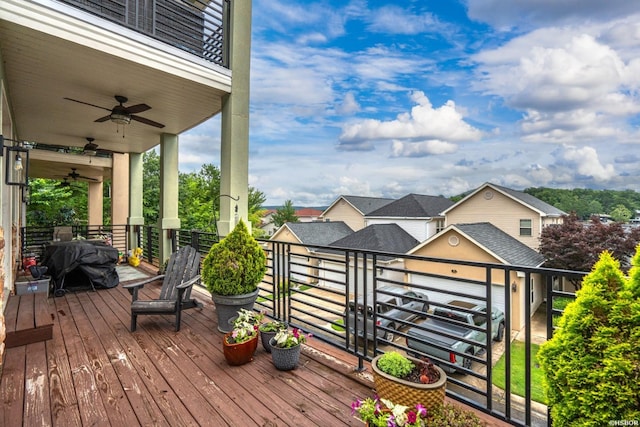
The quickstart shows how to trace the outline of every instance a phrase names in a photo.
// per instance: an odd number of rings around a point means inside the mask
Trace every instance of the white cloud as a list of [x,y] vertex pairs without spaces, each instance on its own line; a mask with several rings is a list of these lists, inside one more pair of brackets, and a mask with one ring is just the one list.
[[565,146],[564,158],[569,164],[573,165],[578,173],[583,176],[590,177],[599,182],[611,180],[616,176],[616,172],[612,164],[603,165],[599,159],[597,151],[591,147],[585,147],[579,148],[571,146]]
[[415,142],[407,142],[395,140],[392,142],[391,153],[391,157],[423,157],[431,155],[435,155],[455,152],[457,149],[457,145],[443,141],[438,140],[434,140]]
[[360,110],[360,106],[356,100],[353,92],[347,92],[344,97],[342,102],[336,109],[337,113],[345,115],[349,115],[354,113]]
[[345,125],[340,136],[341,144],[358,143],[365,141],[371,141],[389,139],[429,139],[453,142],[478,140],[481,136],[481,132],[464,121],[462,116],[456,109],[454,101],[448,101],[439,108],[434,108],[423,92],[418,91],[412,94],[412,100],[417,104],[412,108],[410,113],[402,113],[397,116],[396,120],[384,121],[373,119],[367,119],[356,123]]

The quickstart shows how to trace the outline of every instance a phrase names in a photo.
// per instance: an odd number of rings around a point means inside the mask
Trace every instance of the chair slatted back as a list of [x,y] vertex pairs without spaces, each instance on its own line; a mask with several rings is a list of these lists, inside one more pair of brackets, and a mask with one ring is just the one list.
[[[178,292],[175,287],[193,278],[199,273],[200,263],[200,255],[193,246],[188,245],[181,248],[170,256],[165,273],[165,277],[163,283],[159,299],[168,300],[176,300]],[[183,300],[190,300],[191,287],[184,294]]]

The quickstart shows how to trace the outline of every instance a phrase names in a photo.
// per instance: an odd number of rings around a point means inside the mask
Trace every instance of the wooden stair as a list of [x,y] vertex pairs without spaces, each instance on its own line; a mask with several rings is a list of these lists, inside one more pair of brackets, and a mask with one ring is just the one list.
[[11,295],[8,300],[6,309],[4,313],[5,319],[6,331],[5,348],[10,348],[51,339],[53,330],[54,311],[53,309],[54,305],[49,303],[47,293],[32,293],[23,295]]

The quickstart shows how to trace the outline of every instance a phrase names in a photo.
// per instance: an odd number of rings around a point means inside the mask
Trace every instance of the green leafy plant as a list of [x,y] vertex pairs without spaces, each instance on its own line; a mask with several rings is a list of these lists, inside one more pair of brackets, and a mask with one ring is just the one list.
[[487,425],[472,412],[457,405],[447,403],[437,406],[429,411],[420,403],[413,408],[394,404],[390,401],[376,396],[374,398],[358,399],[351,404],[352,416],[356,416],[370,426],[383,427],[482,427]]
[[396,351],[389,351],[379,358],[377,362],[377,366],[381,371],[397,378],[405,378],[413,371],[415,367],[414,363]]
[[410,408],[402,405],[397,405],[386,399],[380,399],[377,395],[373,398],[359,399],[353,402],[351,406],[352,410],[352,416],[358,415],[358,418],[366,422],[368,426],[385,427],[398,427],[402,426],[411,427],[420,427],[426,425],[427,410],[423,405],[419,404],[414,408]]
[[575,300],[567,305],[553,338],[541,346],[537,356],[544,372],[544,385],[554,425],[559,427],[576,425],[587,426],[605,426],[612,420],[640,420],[640,349],[640,246],[637,246],[628,280],[621,272],[619,262],[608,252],[604,251],[590,273],[585,277]]
[[261,324],[259,327],[260,332],[279,332],[279,331],[287,329],[287,325],[285,322],[273,320],[274,321],[269,321]]
[[245,342],[256,337],[257,337],[259,325],[264,315],[261,313],[242,309],[238,312],[238,316],[234,319],[232,331],[226,338],[228,344],[235,344]]
[[202,270],[202,279],[205,286],[211,293],[225,296],[247,294],[255,291],[266,271],[266,255],[263,249],[248,231],[244,222],[240,221],[231,233],[212,247],[203,261]]
[[294,327],[292,330],[285,329],[280,331],[276,334],[274,338],[275,342],[275,347],[282,348],[290,348],[306,342],[307,338],[311,337],[311,333],[306,335],[300,330]]
[[429,411],[427,423],[428,427],[483,427],[487,424],[481,420],[476,414],[457,405],[446,403],[436,407]]

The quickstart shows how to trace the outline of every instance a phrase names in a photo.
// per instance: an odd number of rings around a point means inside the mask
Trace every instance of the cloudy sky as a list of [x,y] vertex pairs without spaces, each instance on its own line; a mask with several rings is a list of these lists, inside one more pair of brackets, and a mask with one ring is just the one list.
[[[251,78],[250,145],[250,184],[267,195],[266,205],[282,205],[287,199],[299,206],[329,205],[339,194],[398,198],[410,193],[451,196],[470,190],[487,181],[517,189],[543,186],[557,188],[640,189],[640,2],[628,0],[403,0],[399,1],[331,0],[254,0]],[[198,170],[204,162],[219,166],[219,116],[180,136],[180,168],[186,172]]]

